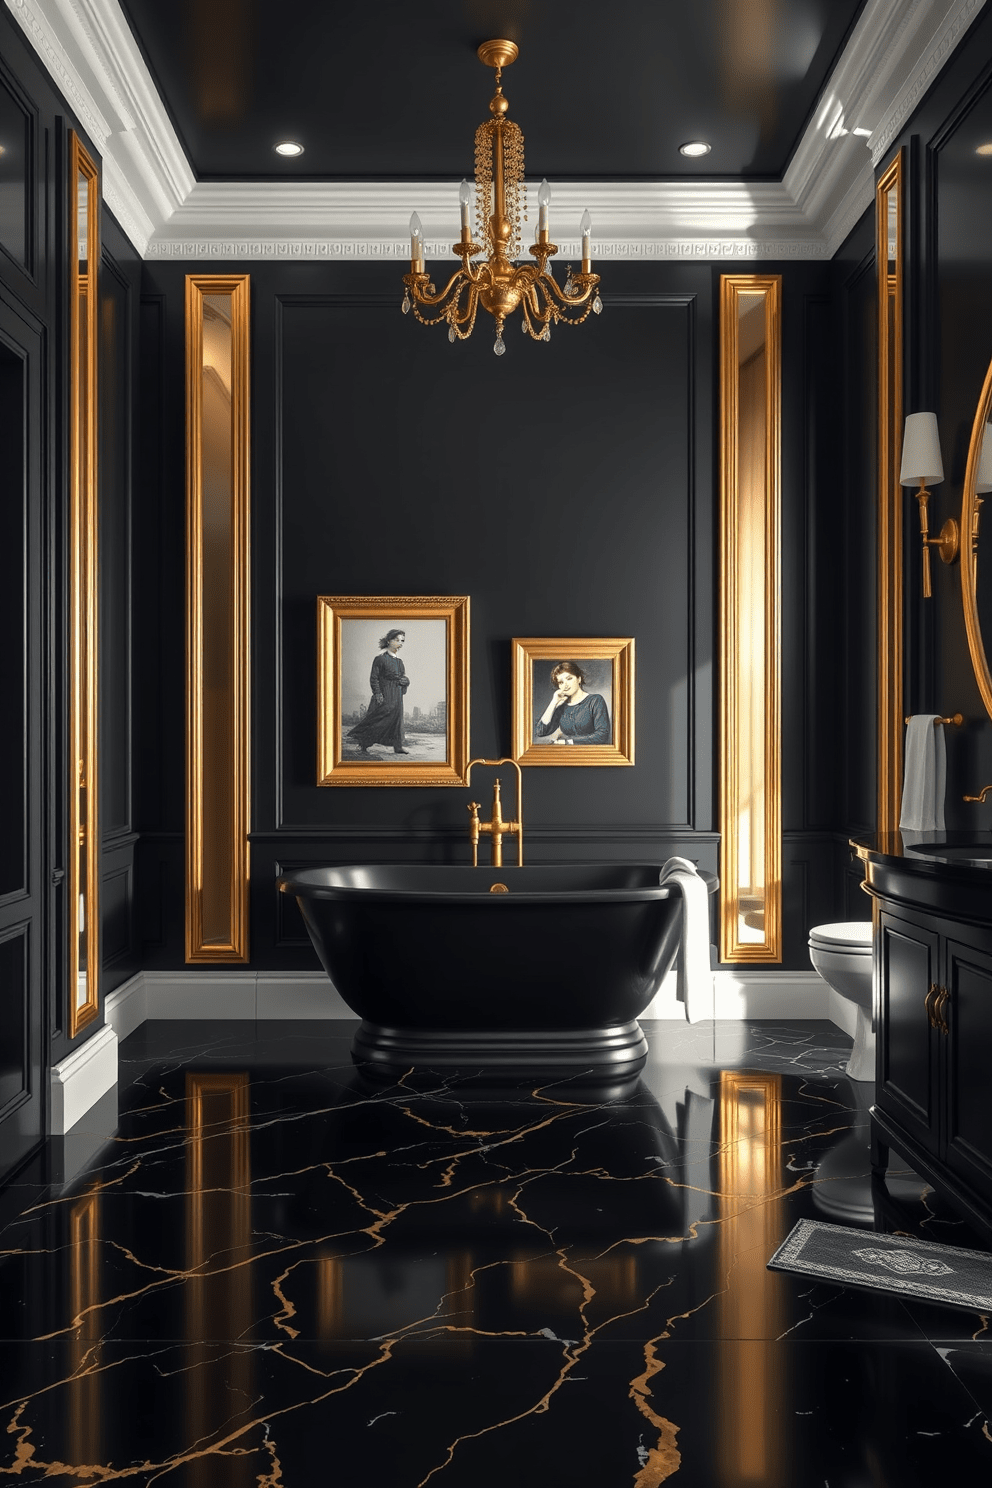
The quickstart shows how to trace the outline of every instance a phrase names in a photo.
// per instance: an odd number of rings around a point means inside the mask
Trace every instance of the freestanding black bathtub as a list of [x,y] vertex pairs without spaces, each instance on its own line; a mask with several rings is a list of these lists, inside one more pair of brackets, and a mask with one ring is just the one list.
[[[575,1078],[621,1082],[637,1077],[648,1047],[638,1021],[674,961],[682,925],[682,898],[674,885],[659,886],[659,867],[644,865],[525,866],[500,868],[424,865],[395,867],[358,865],[302,869],[279,879],[279,890],[296,897],[320,961],[343,1000],[363,1020],[351,1050],[357,1064],[388,1077],[412,1069],[479,1071],[488,1077]],[[714,875],[703,875],[711,894],[718,884]]]

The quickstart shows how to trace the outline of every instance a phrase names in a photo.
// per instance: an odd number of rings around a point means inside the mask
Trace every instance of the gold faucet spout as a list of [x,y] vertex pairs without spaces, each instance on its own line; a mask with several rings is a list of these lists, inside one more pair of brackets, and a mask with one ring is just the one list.
[[508,758],[492,760],[479,758],[471,760],[466,770],[466,784],[468,784],[472,767],[477,764],[489,766],[511,765],[517,771],[517,794],[515,819],[508,821],[501,817],[501,779],[497,776],[494,783],[492,813],[491,820],[487,822],[480,821],[478,815],[478,803],[471,803],[468,808],[471,814],[470,835],[473,851],[473,866],[478,866],[478,842],[480,833],[490,836],[492,844],[491,865],[495,867],[503,867],[502,840],[504,836],[517,837],[517,866],[523,866],[522,784],[521,770],[517,762]]

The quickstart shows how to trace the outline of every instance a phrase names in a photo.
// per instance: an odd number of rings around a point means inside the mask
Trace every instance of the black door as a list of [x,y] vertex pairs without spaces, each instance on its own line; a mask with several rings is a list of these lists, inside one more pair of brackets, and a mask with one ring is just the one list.
[[945,1045],[948,1070],[944,1154],[948,1169],[988,1201],[992,1198],[992,1102],[989,1098],[989,1050],[992,1045],[992,944],[982,946],[947,940],[945,979],[950,995],[947,1005]]
[[900,919],[884,910],[879,919],[880,982],[882,1001],[877,1032],[881,1045],[877,1062],[876,1106],[919,1143],[923,1151],[937,1157],[940,1135],[938,1036],[927,1020],[927,994],[938,981],[939,936],[932,928]]
[[43,332],[0,300],[0,797],[0,1182],[43,1140],[47,1105],[42,1037],[45,941],[42,799],[45,750],[43,719],[43,428]]

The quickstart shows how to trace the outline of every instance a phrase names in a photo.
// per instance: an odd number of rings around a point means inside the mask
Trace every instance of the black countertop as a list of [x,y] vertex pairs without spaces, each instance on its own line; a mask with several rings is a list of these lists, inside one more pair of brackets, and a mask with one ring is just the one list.
[[853,853],[864,862],[867,891],[887,899],[897,899],[971,923],[992,923],[992,829],[938,832],[905,831],[889,833],[869,833],[849,839]]

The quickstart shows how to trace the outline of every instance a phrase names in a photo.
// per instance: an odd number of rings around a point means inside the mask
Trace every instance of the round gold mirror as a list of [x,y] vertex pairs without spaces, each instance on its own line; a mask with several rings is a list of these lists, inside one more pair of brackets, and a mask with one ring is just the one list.
[[989,422],[992,415],[992,364],[990,364],[982,389],[972,430],[963,493],[961,525],[962,596],[967,639],[975,677],[987,712],[992,718],[992,679],[982,631],[992,637],[992,560],[988,556],[992,543],[992,532],[985,533],[987,559],[983,571],[979,566],[979,543],[981,532],[981,509],[985,494],[992,490],[992,436],[989,432]]

